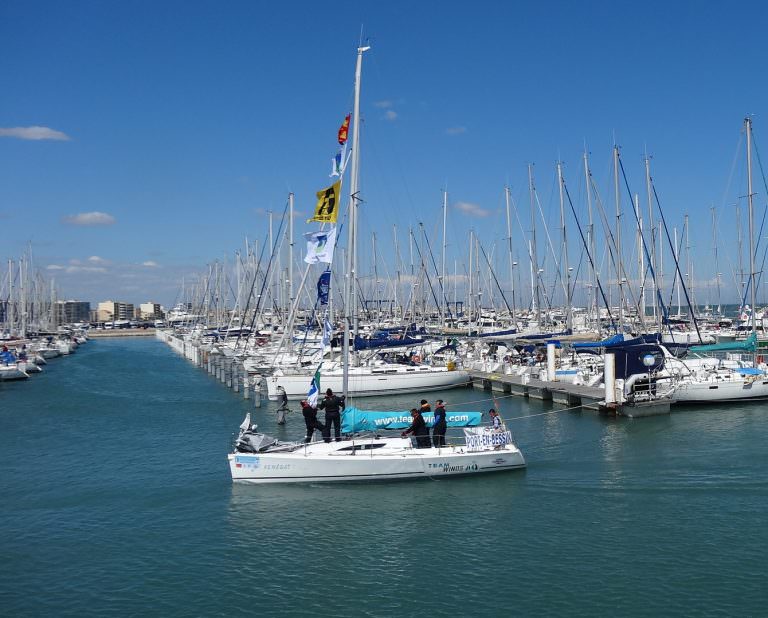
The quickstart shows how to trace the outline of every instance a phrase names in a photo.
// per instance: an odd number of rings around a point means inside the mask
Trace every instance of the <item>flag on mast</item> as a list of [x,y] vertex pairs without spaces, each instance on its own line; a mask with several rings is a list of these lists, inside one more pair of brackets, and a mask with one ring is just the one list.
[[314,221],[322,223],[337,223],[338,209],[341,186],[340,180],[332,185],[316,193],[317,201],[313,217],[307,220],[308,223]]
[[312,379],[308,393],[307,397],[307,401],[311,407],[317,407],[317,403],[320,390],[320,370],[322,366],[322,362],[318,367]]
[[325,231],[312,232],[304,234],[307,241],[307,254],[304,259],[305,263],[312,264],[321,262],[328,263],[332,263],[333,256],[336,240],[336,228],[335,226]]
[[338,132],[338,142],[340,145],[344,145],[348,138],[348,131],[350,122],[351,114],[348,114],[345,118]]

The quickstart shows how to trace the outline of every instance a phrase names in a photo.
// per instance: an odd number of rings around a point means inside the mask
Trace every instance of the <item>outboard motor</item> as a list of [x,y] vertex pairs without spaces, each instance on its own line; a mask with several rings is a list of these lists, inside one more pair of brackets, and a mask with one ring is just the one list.
[[271,446],[277,444],[278,440],[257,432],[258,428],[256,424],[250,425],[250,413],[248,413],[240,427],[240,432],[235,442],[235,448],[238,452],[251,453],[256,453],[265,450]]
[[249,430],[243,433],[237,440],[235,444],[235,447],[237,451],[245,453],[256,453],[261,452],[278,443],[277,439],[259,433],[253,432]]

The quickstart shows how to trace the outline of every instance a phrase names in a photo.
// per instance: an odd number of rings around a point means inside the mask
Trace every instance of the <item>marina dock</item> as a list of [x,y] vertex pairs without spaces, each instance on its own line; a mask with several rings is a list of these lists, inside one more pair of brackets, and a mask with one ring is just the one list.
[[486,372],[475,370],[469,370],[473,388],[553,402],[570,407],[581,407],[585,409],[607,414],[618,414],[631,417],[649,416],[670,413],[670,404],[668,400],[655,400],[630,404],[606,405],[604,388],[573,384],[561,381],[544,381],[530,377]]

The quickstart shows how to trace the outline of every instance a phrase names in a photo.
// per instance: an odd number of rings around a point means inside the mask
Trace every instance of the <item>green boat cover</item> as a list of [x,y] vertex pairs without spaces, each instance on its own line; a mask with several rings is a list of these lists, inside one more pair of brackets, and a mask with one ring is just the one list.
[[748,338],[742,341],[726,342],[714,344],[691,346],[688,351],[699,353],[706,353],[720,351],[732,351],[755,352],[757,348],[757,335],[753,332]]

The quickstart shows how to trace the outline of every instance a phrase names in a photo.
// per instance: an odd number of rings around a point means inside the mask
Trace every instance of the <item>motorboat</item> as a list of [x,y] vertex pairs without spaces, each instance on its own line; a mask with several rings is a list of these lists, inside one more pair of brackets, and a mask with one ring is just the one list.
[[[381,431],[347,434],[339,441],[306,443],[281,441],[259,432],[256,425],[250,425],[250,412],[241,426],[234,450],[228,457],[233,482],[258,484],[335,482],[443,478],[516,470],[526,467],[524,456],[514,442],[512,434],[507,428],[495,429],[488,427],[465,427],[463,438],[441,447],[418,448],[412,439],[407,437],[382,435]],[[401,426],[404,413],[380,413],[394,415],[395,422],[378,425],[394,430]],[[350,409],[346,409],[343,416],[342,430],[350,414]],[[452,413],[462,418],[465,413]],[[450,412],[447,424],[452,425]]]

